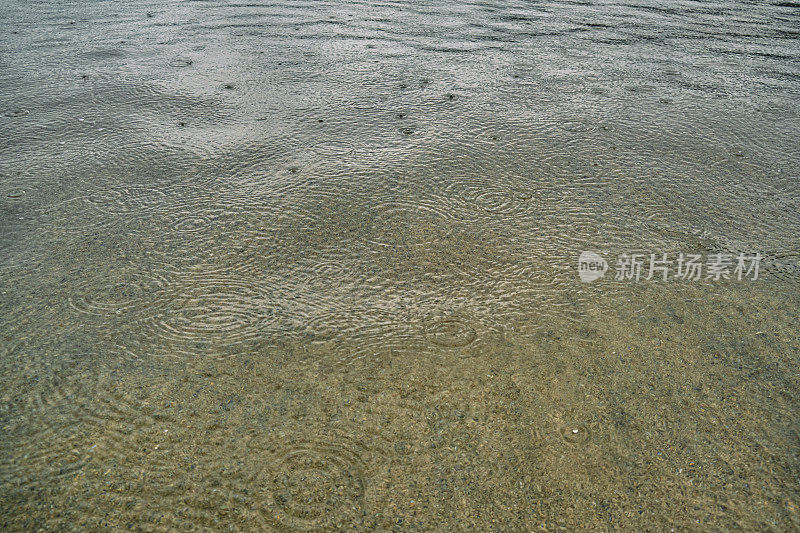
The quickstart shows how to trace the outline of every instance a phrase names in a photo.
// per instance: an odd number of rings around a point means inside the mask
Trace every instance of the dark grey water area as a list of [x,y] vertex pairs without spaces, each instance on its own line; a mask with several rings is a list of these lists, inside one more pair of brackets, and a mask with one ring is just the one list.
[[[795,2],[691,1],[197,1],[0,1],[0,509],[0,530],[242,531],[421,530],[782,531],[800,529],[800,329],[800,4]],[[614,279],[623,253],[679,259],[680,254],[731,258],[728,276],[698,279]],[[610,264],[606,276],[587,284],[580,280],[578,256],[593,251]],[[757,278],[735,275],[739,256],[761,261]]]

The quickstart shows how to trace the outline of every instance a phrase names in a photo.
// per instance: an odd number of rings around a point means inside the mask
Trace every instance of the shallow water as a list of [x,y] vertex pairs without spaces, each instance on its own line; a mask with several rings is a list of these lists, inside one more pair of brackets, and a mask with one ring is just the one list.
[[[0,2],[0,338],[0,524],[4,530],[337,530],[537,530],[787,530],[800,528],[799,320],[800,277],[800,4],[793,2],[411,2],[288,1]],[[612,275],[619,253],[761,254],[758,280],[616,281]],[[599,252],[612,266],[605,278],[585,284],[578,277],[578,256],[584,250]]]

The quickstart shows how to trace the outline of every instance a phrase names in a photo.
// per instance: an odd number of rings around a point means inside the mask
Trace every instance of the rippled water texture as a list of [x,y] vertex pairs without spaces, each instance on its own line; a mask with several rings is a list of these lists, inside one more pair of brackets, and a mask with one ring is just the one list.
[[[2,530],[535,530],[800,530],[800,380],[800,229],[800,4],[793,1],[385,1],[0,1],[0,523]],[[579,281],[577,258],[586,249],[611,261],[622,253],[758,253],[763,257],[758,281]]]

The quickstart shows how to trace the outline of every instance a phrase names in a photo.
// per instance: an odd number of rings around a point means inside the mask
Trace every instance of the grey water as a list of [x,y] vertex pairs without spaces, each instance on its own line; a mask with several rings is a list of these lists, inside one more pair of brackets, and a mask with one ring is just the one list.
[[[222,531],[465,530],[782,531],[800,529],[800,333],[800,3],[792,1],[392,1],[77,0],[71,2],[0,0],[0,475],[0,530],[218,530]],[[593,282],[582,281],[581,252],[593,252],[608,270]],[[700,258],[702,276],[679,275],[690,255]],[[667,281],[651,267],[666,259]]]

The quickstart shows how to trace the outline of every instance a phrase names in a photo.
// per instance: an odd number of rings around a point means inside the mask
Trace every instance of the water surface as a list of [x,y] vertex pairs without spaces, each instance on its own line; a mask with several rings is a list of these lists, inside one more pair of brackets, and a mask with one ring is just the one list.
[[[793,2],[499,1],[64,2],[0,0],[0,341],[0,525],[6,530],[575,530],[787,530],[800,528],[800,431],[798,406],[800,223],[800,5]],[[613,268],[620,253],[761,256],[759,280],[614,281]],[[597,251],[612,264],[606,277],[587,285],[578,278],[578,254]]]

